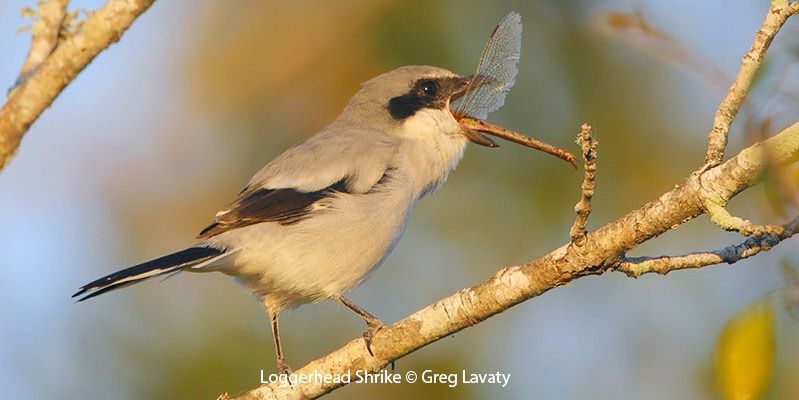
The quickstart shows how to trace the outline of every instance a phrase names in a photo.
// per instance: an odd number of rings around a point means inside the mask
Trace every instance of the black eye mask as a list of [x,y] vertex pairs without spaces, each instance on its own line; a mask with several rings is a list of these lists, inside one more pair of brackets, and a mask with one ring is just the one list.
[[443,109],[446,105],[451,96],[463,87],[463,79],[456,77],[449,77],[445,78],[425,78],[417,80],[406,94],[392,98],[389,103],[387,108],[392,117],[397,120],[401,120],[412,116],[418,111],[425,108],[436,109]]

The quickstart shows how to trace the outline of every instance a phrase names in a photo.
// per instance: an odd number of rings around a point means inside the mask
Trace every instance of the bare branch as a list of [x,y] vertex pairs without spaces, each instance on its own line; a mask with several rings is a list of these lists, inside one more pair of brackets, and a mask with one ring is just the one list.
[[63,21],[66,15],[66,11],[69,0],[46,0],[39,3],[38,13],[38,20],[33,24],[31,44],[29,51],[15,84],[15,88],[24,82],[50,55],[57,45]]
[[799,3],[782,0],[774,0],[758,32],[751,47],[743,57],[735,80],[717,109],[713,122],[713,127],[709,134],[709,142],[705,160],[706,165],[716,165],[722,161],[727,142],[730,126],[747,95],[748,91],[772,41],[783,25],[789,17],[799,12]]
[[[339,349],[308,364],[295,372],[309,376],[317,372],[321,374],[342,374],[348,371],[378,371],[389,363],[433,342],[486,319],[515,305],[582,276],[600,274],[615,267],[622,255],[639,244],[678,226],[702,214],[704,209],[700,198],[707,197],[709,192],[722,199],[728,199],[757,183],[769,163],[785,164],[799,159],[799,121],[773,137],[744,149],[735,157],[699,175],[694,173],[681,185],[615,221],[586,234],[584,246],[576,246],[566,243],[543,257],[521,265],[503,268],[488,280],[433,303],[381,330],[374,336],[371,347],[375,356],[368,354],[362,338],[355,339]],[[266,385],[238,395],[235,399],[299,399],[316,398],[344,385],[332,382],[313,382],[294,386]],[[763,154],[764,148],[774,149],[768,161]]]
[[585,228],[591,211],[591,200],[593,196],[596,184],[595,182],[596,170],[596,147],[598,143],[592,136],[592,128],[590,124],[585,123],[581,125],[581,131],[578,135],[576,142],[581,148],[584,165],[584,178],[581,187],[581,198],[576,204],[574,208],[576,215],[575,220],[570,230],[570,237],[572,242],[579,246],[583,244],[586,232]]
[[643,274],[652,272],[664,275],[674,270],[700,268],[705,266],[724,263],[732,264],[755,255],[763,251],[768,251],[782,241],[791,237],[799,231],[799,216],[783,226],[779,234],[767,234],[751,237],[737,245],[732,245],[715,251],[705,252],[699,252],[678,256],[645,257],[625,258],[618,263],[616,269],[632,277],[637,277]]
[[53,101],[66,86],[70,82],[103,50],[120,38],[122,34],[140,14],[147,10],[154,0],[109,0],[106,4],[90,14],[78,32],[60,43],[49,57],[17,88],[12,92],[0,111],[0,171],[4,168],[15,154],[23,136],[30,126]]
[[[745,236],[778,235],[783,233],[784,227],[780,225],[762,225],[756,224],[749,220],[732,215],[726,208],[730,198],[717,196],[713,191],[705,191],[700,193],[702,205],[712,222],[713,222],[722,229],[728,231],[735,231]],[[770,148],[765,145],[757,156],[758,162],[764,162],[767,167],[767,172],[782,170],[779,166],[771,163],[771,154],[782,149]]]

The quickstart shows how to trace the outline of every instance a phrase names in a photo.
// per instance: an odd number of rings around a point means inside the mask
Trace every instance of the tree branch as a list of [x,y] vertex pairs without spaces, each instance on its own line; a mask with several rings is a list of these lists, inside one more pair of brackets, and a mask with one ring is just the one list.
[[[709,135],[709,140],[704,167],[697,172],[700,173],[705,169],[721,162],[728,139],[730,126],[746,97],[750,87],[772,41],[789,17],[799,12],[799,3],[785,0],[772,0],[767,15],[755,37],[752,46],[742,59],[737,76],[717,110],[713,122],[713,127]],[[780,225],[758,225],[749,220],[732,215],[726,208],[727,204],[726,199],[718,198],[709,193],[702,201],[705,211],[713,222],[723,229],[729,231],[736,231],[745,236],[753,235],[758,236],[769,234],[774,235],[780,235],[783,229]]]
[[678,256],[643,257],[625,258],[619,262],[615,269],[626,274],[631,277],[637,277],[643,274],[652,272],[664,275],[675,270],[700,268],[706,266],[724,263],[732,264],[755,255],[763,251],[768,251],[782,241],[791,237],[799,232],[799,216],[783,226],[782,232],[778,234],[767,234],[751,237],[737,245],[732,245],[712,252],[699,252]]
[[755,37],[754,42],[741,61],[739,70],[735,80],[717,109],[713,122],[713,126],[709,134],[709,142],[705,159],[706,165],[715,165],[722,161],[728,138],[728,134],[731,124],[747,95],[749,89],[772,41],[783,25],[789,17],[799,12],[799,3],[782,0],[772,0],[771,5],[765,19]]
[[758,225],[749,220],[732,215],[726,208],[727,203],[725,200],[712,197],[708,197],[702,199],[705,210],[712,222],[724,230],[738,232],[745,236],[753,235],[758,236],[769,234],[774,235],[778,235],[785,229],[779,225]]
[[[355,339],[339,349],[308,364],[295,372],[299,374],[343,374],[349,371],[378,371],[389,363],[439,339],[482,321],[519,303],[583,276],[600,274],[615,267],[626,252],[636,246],[703,214],[702,197],[716,196],[727,200],[758,182],[767,165],[795,162],[799,157],[799,121],[773,137],[742,150],[737,156],[700,174],[693,174],[682,184],[636,210],[587,234],[583,246],[566,243],[543,257],[524,264],[503,268],[488,280],[431,304],[379,331],[372,340],[373,357],[369,355],[362,338]],[[331,382],[313,382],[293,386],[276,384],[266,385],[238,395],[235,399],[298,399],[315,398],[344,385]],[[767,156],[764,149],[773,149]],[[219,398],[228,398],[226,394]]]
[[122,34],[140,14],[146,10],[155,0],[109,0],[106,4],[90,14],[88,18],[82,25],[80,31],[61,42],[49,56],[20,86],[13,90],[0,111],[0,171],[6,166],[17,150],[23,136],[30,126],[61,92],[98,54],[120,38]]

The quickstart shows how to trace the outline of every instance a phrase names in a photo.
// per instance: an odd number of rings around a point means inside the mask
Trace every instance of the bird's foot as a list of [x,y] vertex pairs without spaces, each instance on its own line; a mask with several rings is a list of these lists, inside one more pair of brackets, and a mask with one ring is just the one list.
[[281,375],[289,375],[293,373],[293,371],[284,358],[281,357],[277,359],[277,372]]
[[385,327],[385,325],[380,319],[376,318],[372,318],[370,319],[366,319],[367,326],[367,330],[363,333],[363,337],[365,342],[368,353],[372,356],[374,356],[371,346],[372,340],[377,332],[381,329]]
[[341,303],[363,318],[367,325],[367,329],[363,334],[364,341],[368,352],[371,356],[374,356],[371,346],[372,341],[376,333],[385,326],[382,321],[365,310],[359,307],[343,296],[340,295],[335,298]]

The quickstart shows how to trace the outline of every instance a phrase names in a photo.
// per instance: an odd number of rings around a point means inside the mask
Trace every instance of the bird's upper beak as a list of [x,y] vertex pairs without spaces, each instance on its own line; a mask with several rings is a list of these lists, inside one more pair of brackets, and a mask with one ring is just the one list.
[[[484,120],[473,117],[460,110],[450,110],[462,129],[462,133],[471,141],[477,144],[488,147],[499,147],[499,145],[491,139],[485,136],[483,133],[508,140],[513,142],[545,152],[567,161],[576,169],[575,157],[567,151],[507,129],[490,123]],[[472,89],[482,84],[484,80],[492,78],[478,75],[462,77],[450,98],[451,103],[467,94]]]

